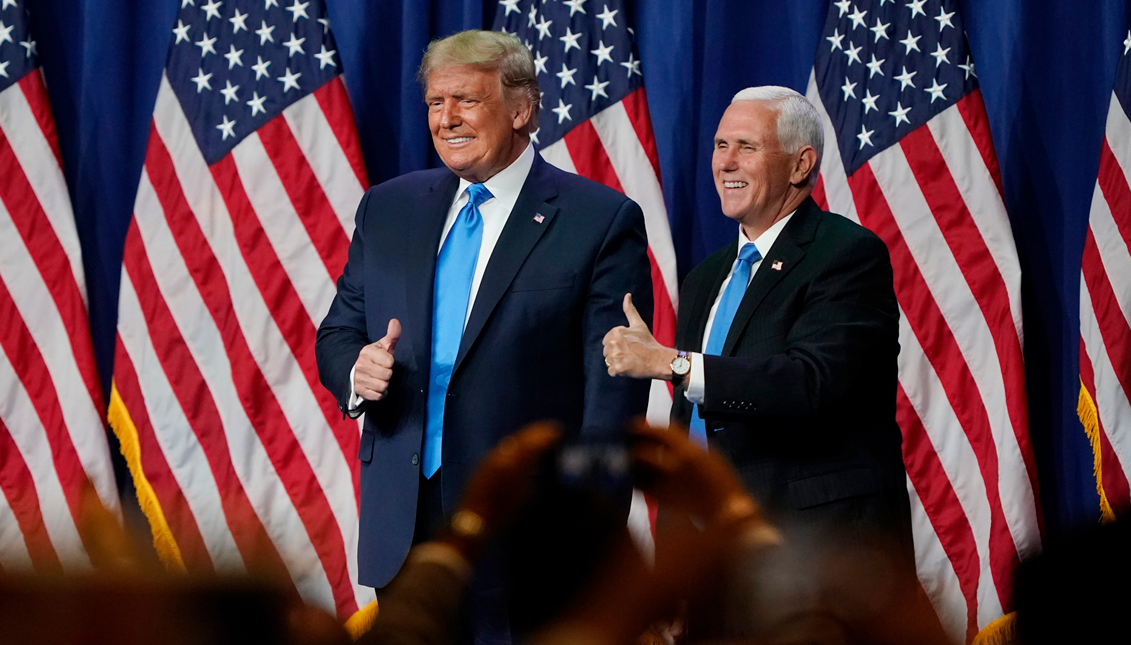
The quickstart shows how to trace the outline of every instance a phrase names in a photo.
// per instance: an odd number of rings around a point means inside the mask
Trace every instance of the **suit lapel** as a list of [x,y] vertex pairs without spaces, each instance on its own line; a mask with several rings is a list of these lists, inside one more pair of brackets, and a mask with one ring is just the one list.
[[688,311],[695,312],[690,322],[690,334],[687,339],[689,350],[698,352],[702,350],[705,343],[704,334],[712,305],[718,297],[722,284],[729,274],[737,254],[737,242],[731,242],[719,254],[709,259],[713,263],[705,268],[704,274],[706,282],[697,288],[688,289],[693,302],[688,303],[681,303],[681,307],[687,307]]
[[415,214],[405,214],[399,243],[403,244],[405,261],[403,265],[407,316],[402,325],[405,330],[420,330],[418,341],[412,344],[411,350],[417,361],[417,366],[426,366],[430,364],[434,278],[437,253],[444,224],[460,181],[454,174],[448,173],[428,187],[420,196],[421,201]]
[[812,241],[820,214],[820,210],[812,199],[808,198],[798,208],[791,220],[785,227],[761,263],[744,295],[730,327],[722,351],[723,357],[733,354],[734,348],[756,310],[770,290],[789,274],[806,254],[805,247]]
[[[545,231],[549,229],[559,209],[546,202],[557,196],[556,186],[549,176],[548,164],[537,154],[522,190],[494,248],[475,298],[453,369],[453,374],[458,371],[463,360],[475,343],[495,308],[508,289],[518,271]],[[536,215],[542,215],[540,222],[535,219]]]

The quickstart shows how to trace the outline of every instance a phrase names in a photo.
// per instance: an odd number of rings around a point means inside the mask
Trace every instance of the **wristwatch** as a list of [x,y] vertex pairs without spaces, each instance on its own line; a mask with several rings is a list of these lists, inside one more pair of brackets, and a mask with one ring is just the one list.
[[670,363],[670,368],[672,372],[672,376],[671,381],[674,387],[681,384],[690,371],[691,365],[688,352],[684,351],[678,351],[677,356],[672,359]]

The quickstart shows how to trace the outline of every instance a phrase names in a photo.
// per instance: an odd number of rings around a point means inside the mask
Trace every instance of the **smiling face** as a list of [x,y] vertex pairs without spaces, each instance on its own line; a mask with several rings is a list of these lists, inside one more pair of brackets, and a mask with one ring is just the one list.
[[732,103],[724,113],[716,132],[712,162],[712,170],[723,213],[741,224],[751,240],[778,220],[792,212],[810,192],[806,178],[816,159],[816,154],[811,146],[804,146],[792,155],[781,148],[777,132],[777,113],[770,102],[742,100]]
[[517,159],[528,144],[525,126],[530,117],[531,107],[520,99],[514,107],[507,104],[497,72],[468,65],[450,65],[437,68],[429,75],[425,95],[430,129],[435,147],[444,164],[460,177],[474,183],[482,183]]

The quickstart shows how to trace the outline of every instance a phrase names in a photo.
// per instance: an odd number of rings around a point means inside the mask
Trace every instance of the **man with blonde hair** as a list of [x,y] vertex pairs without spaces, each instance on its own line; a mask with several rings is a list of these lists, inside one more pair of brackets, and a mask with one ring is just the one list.
[[[316,350],[321,380],[349,416],[366,415],[358,454],[361,462],[361,518],[358,573],[360,583],[383,588],[399,570],[412,544],[436,537],[477,461],[502,439],[536,419],[561,421],[568,433],[597,439],[618,436],[626,420],[645,411],[649,384],[609,377],[602,353],[601,336],[623,318],[620,302],[625,292],[637,293],[645,319],[651,318],[651,284],[644,219],[639,206],[616,191],[551,166],[540,157],[529,141],[537,128],[540,92],[530,51],[512,34],[469,30],[432,43],[425,53],[419,70],[433,143],[446,168],[410,173],[368,189],[359,207],[348,262],[337,284],[337,295],[319,330]],[[484,620],[491,621],[496,589],[480,587]],[[461,531],[478,532],[494,530],[462,517]],[[500,627],[489,625],[477,633],[506,632],[505,619]]]

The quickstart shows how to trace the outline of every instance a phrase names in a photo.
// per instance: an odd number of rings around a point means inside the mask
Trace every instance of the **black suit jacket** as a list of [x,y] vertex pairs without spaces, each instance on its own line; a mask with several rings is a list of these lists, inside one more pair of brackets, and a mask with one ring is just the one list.
[[[893,271],[885,244],[873,233],[841,216],[822,211],[810,197],[797,209],[760,265],[740,305],[726,339],[721,356],[704,356],[705,397],[700,409],[712,448],[730,458],[746,485],[779,521],[811,528],[862,524],[897,529],[909,541],[909,513],[899,431],[895,419],[899,313],[893,287]],[[687,276],[682,289],[676,339],[677,348],[701,352],[708,314],[738,252],[733,242],[707,258]],[[693,409],[679,388],[674,396],[672,419],[686,425]]]
[[[602,337],[613,326],[626,324],[621,301],[629,291],[646,321],[652,317],[651,281],[644,221],[639,206],[614,190],[551,166],[538,155],[492,254],[471,309],[449,385],[442,442],[442,496],[445,509],[451,509],[479,460],[503,437],[538,419],[561,420],[568,430],[596,438],[620,437],[625,421],[646,411],[648,382],[608,377],[603,358]],[[352,388],[348,376],[362,346],[384,337],[389,319],[398,318],[404,331],[395,349],[394,375],[386,399],[366,404],[359,456],[361,463],[361,507],[359,549],[359,582],[381,588],[397,573],[413,541],[431,349],[433,276],[443,225],[460,180],[447,169],[413,172],[369,189],[359,207],[347,265],[337,284],[337,295],[318,332],[316,349],[320,378],[344,411]]]

